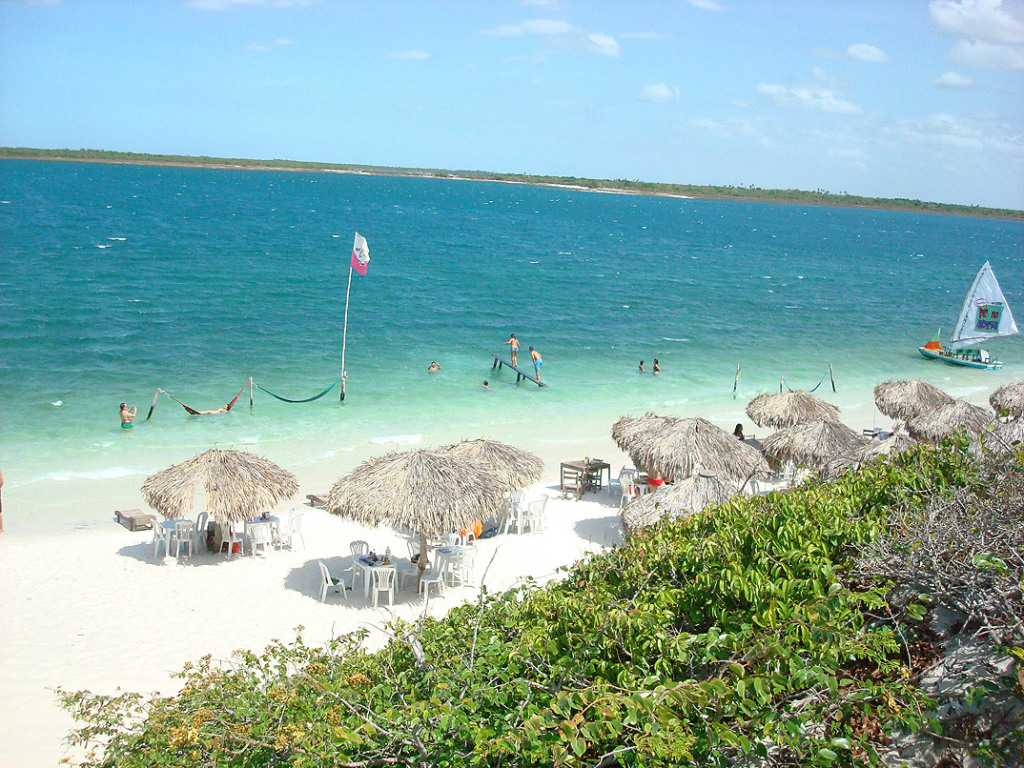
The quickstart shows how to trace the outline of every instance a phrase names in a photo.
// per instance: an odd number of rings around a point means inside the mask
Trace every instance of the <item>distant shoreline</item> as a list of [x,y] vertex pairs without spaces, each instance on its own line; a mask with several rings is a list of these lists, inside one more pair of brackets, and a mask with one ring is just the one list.
[[0,147],[0,159],[51,161],[168,167],[285,172],[308,172],[468,181],[484,181],[539,186],[607,194],[641,195],[681,199],[698,199],[780,203],[967,216],[1013,221],[1024,221],[1024,210],[1019,210],[924,202],[916,200],[865,197],[816,191],[762,189],[754,187],[704,186],[618,180],[607,180],[466,171],[347,165],[314,162],[160,155],[92,150],[52,150]]

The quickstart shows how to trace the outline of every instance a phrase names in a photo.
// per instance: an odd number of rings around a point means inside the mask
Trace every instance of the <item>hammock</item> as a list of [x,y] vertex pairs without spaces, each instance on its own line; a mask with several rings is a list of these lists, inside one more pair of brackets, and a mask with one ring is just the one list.
[[182,406],[189,415],[200,415],[224,412],[228,412],[236,403],[242,393],[252,380],[248,379],[242,386],[233,399],[220,409],[213,411],[202,411],[192,408],[161,388],[157,388],[151,407],[145,421],[149,421],[155,407],[158,396],[162,394]]
[[317,400],[329,393],[340,381],[340,379],[334,382],[320,393],[308,398],[302,399],[289,399],[274,393],[258,384],[254,384],[255,387],[281,401],[288,403],[305,403]]

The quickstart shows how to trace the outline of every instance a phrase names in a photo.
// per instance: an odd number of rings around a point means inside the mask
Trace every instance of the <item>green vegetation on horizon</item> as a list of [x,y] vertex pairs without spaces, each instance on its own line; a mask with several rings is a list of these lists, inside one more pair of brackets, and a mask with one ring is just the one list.
[[230,168],[321,172],[330,171],[383,175],[440,178],[460,178],[485,181],[504,181],[540,185],[556,185],[580,187],[585,189],[651,195],[826,205],[842,207],[859,207],[1024,220],[1024,210],[1019,210],[938,203],[907,199],[874,198],[817,190],[813,191],[766,189],[753,186],[710,186],[632,181],[623,179],[611,180],[473,171],[407,168],[283,160],[279,159],[265,160],[152,154],[85,149],[44,149],[0,147],[0,159],[27,159]]
[[979,765],[1012,767],[1022,745],[1021,691],[1012,668],[990,675],[972,661],[966,680],[940,687],[927,681],[945,642],[933,631],[932,615],[962,616],[949,625],[961,642],[981,638],[978,654],[1024,663],[1021,580],[1024,575],[1023,453],[989,464],[976,462],[963,439],[938,448],[918,447],[827,483],[815,482],[764,497],[738,498],[685,519],[663,522],[632,535],[623,546],[579,562],[559,581],[540,588],[532,584],[455,608],[445,618],[391,626],[394,639],[376,654],[361,650],[359,632],[315,649],[297,640],[273,644],[262,653],[238,652],[231,664],[216,665],[207,657],[183,670],[181,692],[167,697],[61,691],[61,702],[82,724],[70,743],[99,750],[80,763],[93,768],[324,766],[470,768],[650,768],[766,766],[851,768],[879,764],[891,748],[906,759],[907,733],[931,742],[938,764],[959,765],[968,751]]

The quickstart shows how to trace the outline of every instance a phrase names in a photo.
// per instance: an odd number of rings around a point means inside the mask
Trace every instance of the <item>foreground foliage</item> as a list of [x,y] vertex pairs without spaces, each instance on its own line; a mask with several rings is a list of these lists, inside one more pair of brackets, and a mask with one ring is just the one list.
[[[575,565],[559,584],[518,589],[454,610],[443,620],[395,627],[396,639],[375,655],[360,651],[357,637],[341,638],[320,649],[301,642],[273,645],[261,655],[242,653],[228,666],[214,666],[207,659],[183,672],[184,686],[177,696],[149,700],[131,693],[113,697],[62,692],[63,704],[85,725],[71,736],[74,744],[101,748],[83,766],[592,766],[861,765],[877,763],[893,735],[939,728],[911,649],[930,608],[922,599],[892,601],[893,574],[871,572],[857,556],[885,537],[895,509],[905,522],[948,500],[986,496],[992,484],[961,447],[950,445],[941,450],[917,449],[828,485],[814,483],[763,498],[739,499],[686,520],[662,524],[637,534],[624,547]],[[998,640],[1011,653],[1021,653],[1021,629],[1009,622]],[[984,756],[998,765],[1003,758],[996,748]]]

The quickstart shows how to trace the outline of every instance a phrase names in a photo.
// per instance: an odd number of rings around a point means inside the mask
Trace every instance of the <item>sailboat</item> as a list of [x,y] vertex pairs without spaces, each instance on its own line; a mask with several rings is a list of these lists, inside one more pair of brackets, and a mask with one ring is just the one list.
[[1018,335],[1018,328],[989,262],[985,262],[977,274],[967,294],[948,348],[943,348],[937,332],[934,338],[918,350],[924,357],[962,366],[983,369],[1000,369],[1003,362],[991,358],[988,352],[980,347],[981,343],[995,338]]

